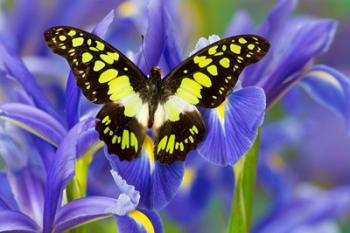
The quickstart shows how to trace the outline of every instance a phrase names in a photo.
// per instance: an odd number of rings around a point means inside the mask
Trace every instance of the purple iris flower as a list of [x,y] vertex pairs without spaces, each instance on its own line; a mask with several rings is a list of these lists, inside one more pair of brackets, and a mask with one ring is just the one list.
[[[326,52],[333,39],[336,28],[336,21],[328,19],[321,19],[290,15],[298,3],[296,0],[291,1],[281,0],[273,7],[266,20],[258,30],[258,33],[267,38],[272,44],[270,52],[262,62],[253,67],[249,67],[244,74],[242,86],[247,86],[254,85],[261,86],[264,90],[266,94],[268,108],[297,83],[301,85],[313,98],[321,104],[331,109],[343,117],[347,123],[349,120],[349,105],[345,104],[349,101],[349,79],[338,71],[323,65],[313,65],[313,61],[315,57]],[[247,20],[245,14],[245,17],[238,15],[235,25]],[[240,29],[250,31],[253,29]],[[249,23],[241,23],[245,25]]]
[[[344,105],[349,99],[347,88],[349,81],[331,73],[329,69],[321,69],[316,66],[312,67],[311,64],[313,58],[327,50],[332,40],[335,30],[336,24],[333,20],[323,19],[319,19],[297,18],[290,15],[293,9],[296,7],[297,1],[292,1],[280,0],[272,9],[269,13],[266,19],[258,29],[254,28],[248,15],[244,13],[236,14],[227,31],[227,35],[255,32],[267,38],[272,44],[270,51],[262,61],[246,69],[242,76],[242,90],[251,86],[259,86],[265,90],[267,109],[294,85],[301,80],[303,85],[307,86],[311,95],[316,96],[319,101],[338,112],[347,120],[349,119],[349,105]],[[215,110],[209,113],[211,122],[210,126],[212,132],[208,134],[208,141],[200,148],[200,152],[209,156],[217,156],[222,149],[227,156],[236,156],[236,160],[245,152],[244,148],[249,148],[255,136],[257,127],[259,126],[259,120],[250,121],[251,125],[244,126],[245,131],[240,132],[244,135],[239,136],[239,131],[234,133],[227,139],[221,132],[218,115]],[[216,142],[221,146],[223,141],[227,141],[232,140],[231,144],[233,149],[225,151],[225,146],[218,151],[208,147]],[[229,121],[237,121],[235,125],[241,125],[248,121],[240,118],[241,114],[227,114]],[[330,95],[337,95],[338,99],[334,100],[329,98]],[[246,119],[253,119],[252,116],[259,116],[249,113],[250,117],[243,117]],[[227,127],[224,128],[228,132],[236,127]],[[230,101],[231,96],[227,102],[234,104],[234,100]],[[254,108],[260,104],[253,104]],[[336,100],[338,105],[333,105]],[[230,112],[229,107],[225,111]],[[241,142],[242,138],[247,140]],[[311,74],[313,78],[308,78]],[[209,137],[218,137],[212,139]],[[235,92],[231,94],[234,96]]]
[[[24,226],[33,231],[49,232],[53,231],[60,232],[88,221],[110,215],[123,216],[116,219],[119,227],[128,232],[142,232],[146,230],[150,232],[162,232],[162,225],[156,213],[152,211],[153,208],[165,205],[174,194],[181,181],[182,173],[182,165],[164,166],[157,164],[152,169],[149,158],[142,155],[138,162],[145,161],[150,164],[143,167],[151,169],[144,176],[140,186],[129,182],[128,177],[123,170],[119,171],[119,175],[113,174],[120,192],[119,199],[103,197],[97,197],[89,196],[69,202],[62,206],[63,192],[68,182],[74,176],[75,161],[88,153],[94,153],[102,146],[94,129],[94,119],[89,118],[90,113],[80,117],[89,120],[79,120],[80,116],[78,109],[80,93],[72,79],[72,75],[68,80],[66,95],[66,109],[72,109],[76,107],[67,118],[68,126],[50,104],[39,85],[35,82],[35,78],[29,71],[18,55],[10,50],[6,45],[2,44],[1,51],[3,58],[9,58],[2,60],[2,69],[7,76],[21,84],[26,97],[22,102],[19,98],[15,99],[20,103],[6,103],[0,105],[0,118],[16,124],[58,148],[56,151],[48,149],[53,153],[51,158],[43,153],[39,154],[44,162],[47,176],[45,188],[41,204],[43,209],[41,217],[33,221],[21,214],[17,219],[11,211],[8,216],[15,221],[23,222]],[[114,17],[113,10],[94,28],[94,33],[103,36]],[[157,7],[161,6],[158,1],[154,1],[150,6]],[[136,169],[134,175],[134,181],[139,179]],[[111,160],[112,167],[118,169],[114,165],[114,156]],[[12,94],[12,90],[7,90],[5,94]],[[148,139],[147,142],[153,143]],[[163,180],[168,178],[169,181]]]
[[44,44],[42,42],[42,32],[50,26],[70,24],[77,27],[84,27],[92,24],[105,15],[112,9],[116,7],[124,1],[120,0],[103,0],[98,2],[91,0],[83,1],[79,0],[72,2],[64,0],[60,1],[54,0],[49,3],[47,1],[39,0],[18,0],[20,1],[15,1],[9,6],[2,6],[6,3],[1,3],[1,14],[5,23],[0,28],[0,40],[12,49],[19,53],[28,55],[31,54],[43,53],[43,51],[47,51]]
[[[329,109],[321,105],[316,105],[313,100],[306,95],[301,88],[294,88],[283,100],[283,107],[288,114],[288,117],[293,120],[298,119],[298,126],[300,129],[299,138],[292,144],[285,145],[294,150],[296,155],[293,161],[290,165],[295,172],[295,176],[299,179],[317,182],[321,181],[322,184],[337,185],[348,185],[350,181],[346,178],[350,176],[350,162],[348,158],[350,146],[348,130],[342,118]],[[303,105],[297,105],[295,104],[303,101]]]
[[[173,221],[181,225],[185,229],[189,231],[201,232],[196,226],[203,226],[205,229],[205,225],[203,222],[203,217],[213,200],[218,199],[223,206],[230,206],[234,187],[234,176],[230,167],[221,167],[215,166],[202,160],[199,155],[191,155],[190,159],[186,162],[186,166],[183,179],[179,189],[176,195],[164,210],[168,217]],[[228,216],[226,212],[221,215],[225,217],[225,221]]]
[[[321,65],[311,66],[314,57],[325,52],[332,40],[335,31],[336,23],[332,20],[291,16],[291,13],[297,5],[297,1],[281,0],[274,6],[261,26],[256,29],[249,15],[242,11],[237,12],[226,32],[226,36],[248,33],[257,33],[267,38],[272,44],[271,49],[265,58],[260,62],[251,66],[243,73],[241,86],[234,91],[223,106],[211,111],[203,111],[209,131],[206,140],[199,149],[199,153],[218,164],[228,164],[228,161],[236,161],[249,148],[255,137],[257,129],[261,124],[264,108],[257,109],[263,104],[262,98],[253,98],[254,92],[248,88],[255,85],[263,88],[267,99],[267,107],[269,108],[291,88],[297,83],[301,86],[320,104],[330,109],[340,116],[347,122],[349,121],[349,79],[339,72],[327,66]],[[263,127],[263,132],[261,150],[262,158],[259,166],[259,170],[264,184],[271,189],[276,198],[274,205],[278,206],[288,198],[291,191],[290,182],[283,178],[290,176],[287,171],[271,169],[266,163],[270,160],[279,160],[271,156],[266,159],[265,144],[269,147],[281,148],[285,145],[295,145],[301,135],[300,130],[301,126],[289,120],[275,125],[267,125]],[[179,193],[172,202],[180,202],[185,206],[192,206],[195,200],[185,200],[180,189]],[[180,62],[181,55],[171,56],[167,59],[170,68],[176,65]],[[185,174],[190,171],[198,176],[205,176],[200,168],[194,167],[185,168]],[[202,47],[218,39],[218,37],[212,36],[209,40],[201,39],[196,47]],[[170,216],[176,216],[177,212],[176,208],[169,208]],[[192,211],[204,210],[207,202]],[[238,93],[246,91],[249,96],[241,97]],[[238,102],[239,100],[252,102],[246,102],[246,107]],[[167,46],[173,49],[175,43]],[[196,188],[194,183],[189,189]],[[207,185],[209,194],[211,185]],[[185,222],[178,218],[178,222]],[[225,125],[221,124],[224,118]],[[179,49],[171,51],[182,51]],[[247,113],[248,117],[243,113]]]
[[[350,213],[350,197],[349,193],[350,191],[349,187],[341,187],[335,188],[329,191],[321,191],[309,186],[305,185],[299,187],[296,195],[287,202],[286,202],[277,209],[275,209],[258,223],[253,230],[253,232],[261,233],[270,232],[275,233],[294,232],[333,232],[331,231],[324,231],[327,229],[325,225],[330,222],[345,216]],[[324,226],[323,231],[322,230],[321,226]]]
[[[2,217],[0,221],[0,231],[19,232],[62,232],[90,221],[114,215],[117,216],[118,225],[127,229],[123,232],[143,232],[144,229],[148,230],[152,228],[154,232],[162,232],[159,217],[154,212],[137,209],[139,202],[140,194],[134,187],[129,185],[114,170],[112,173],[115,183],[117,191],[117,198],[113,198],[100,196],[90,196],[74,200],[66,203],[63,192],[67,182],[71,179],[74,174],[74,165],[80,139],[89,135],[94,126],[94,119],[88,119],[78,123],[62,138],[54,157],[49,170],[47,172],[44,167],[32,160],[35,156],[34,150],[30,149],[29,145],[22,150],[11,137],[1,134],[1,154],[6,166],[6,178],[3,178],[5,188],[1,188],[0,197],[1,208],[0,213]],[[26,145],[26,143],[21,143],[21,145]],[[145,222],[145,219],[151,223]]]

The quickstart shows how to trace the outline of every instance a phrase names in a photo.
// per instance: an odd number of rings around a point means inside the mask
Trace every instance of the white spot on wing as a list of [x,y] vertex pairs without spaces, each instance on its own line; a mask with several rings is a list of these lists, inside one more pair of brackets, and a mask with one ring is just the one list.
[[[198,113],[198,109],[193,105],[188,103],[182,99],[174,95],[172,96],[170,96],[167,101],[170,101],[175,104],[180,111],[181,113],[197,111]],[[154,117],[154,122],[153,127],[154,129],[158,129],[165,121],[169,120],[168,114],[165,109],[164,104],[158,104],[158,106],[155,112]]]
[[152,128],[157,129],[164,123],[166,119],[165,118],[165,114],[164,105],[162,104],[158,104],[158,106],[154,114],[154,122]]
[[140,124],[147,128],[148,124],[149,114],[148,103],[144,103],[138,93],[133,93],[123,98],[119,101],[118,102],[122,105],[127,108],[131,108],[130,112],[135,113],[134,115]]
[[194,105],[190,104],[181,98],[174,95],[169,97],[169,101],[171,101],[177,105],[181,110],[182,113],[187,112],[198,111],[196,107]]
[[141,124],[142,125],[147,128],[148,128],[149,111],[149,107],[147,103],[143,103],[141,108],[139,112],[137,113],[136,118]]

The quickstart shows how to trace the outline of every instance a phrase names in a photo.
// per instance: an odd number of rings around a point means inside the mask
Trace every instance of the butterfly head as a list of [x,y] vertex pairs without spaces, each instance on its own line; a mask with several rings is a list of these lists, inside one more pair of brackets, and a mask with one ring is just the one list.
[[161,76],[162,76],[160,67],[156,66],[154,67],[152,67],[150,73],[149,80],[151,84],[152,88],[152,90],[153,92],[159,89],[161,84]]
[[161,70],[159,66],[154,66],[156,67],[152,67],[150,73],[150,78],[157,79],[158,81],[158,79],[160,80],[162,75]]

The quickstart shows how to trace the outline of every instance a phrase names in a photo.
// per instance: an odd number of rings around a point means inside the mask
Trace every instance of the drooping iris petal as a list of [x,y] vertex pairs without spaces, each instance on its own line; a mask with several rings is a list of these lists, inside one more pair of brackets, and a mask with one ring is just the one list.
[[150,190],[150,194],[151,206],[156,209],[161,209],[173,198],[181,183],[184,170],[184,164],[181,162],[175,162],[171,165],[165,164],[160,164],[159,162],[155,162],[155,168],[153,173],[151,177],[151,183],[152,185]]
[[[288,146],[292,146],[294,144],[299,143],[303,135],[303,131],[302,127],[297,120],[293,119],[286,119],[268,124],[264,124],[262,131],[262,135],[260,145],[260,153],[269,153],[272,151],[275,153],[277,153],[283,148],[288,145]],[[263,156],[259,156],[265,159],[267,155]]]
[[29,233],[35,233],[39,232],[39,228],[36,223],[27,216],[19,212],[13,211],[4,210],[0,211],[0,232],[8,232]]
[[145,233],[143,232],[152,233],[162,233],[163,229],[162,224],[160,218],[156,213],[156,212],[138,209],[133,211],[129,212],[127,216],[119,217],[117,217],[118,230],[121,232],[126,233]]
[[74,174],[75,165],[75,161],[77,153],[77,145],[80,135],[91,128],[94,127],[95,119],[89,118],[85,120],[80,122],[72,128],[64,138],[57,150],[55,157],[52,162],[52,166],[48,172],[47,179],[47,185],[45,191],[44,216],[44,232],[50,232],[52,228],[57,207],[58,207],[61,202],[62,194],[63,190],[67,183],[72,177]]
[[66,133],[66,131],[59,122],[50,115],[35,107],[23,104],[15,103],[9,103],[0,105],[0,119],[13,123],[18,126],[26,130],[56,146],[59,144]]
[[130,209],[130,200],[126,195],[122,195],[117,199],[106,197],[99,196],[93,197],[87,197],[79,199],[74,200],[70,202],[58,210],[55,221],[55,226],[53,232],[63,232],[71,228],[90,221],[96,220],[113,215],[124,215],[126,211],[128,212],[133,210],[136,206]]
[[[150,229],[150,227],[158,231],[159,227],[158,219],[153,220],[156,216],[151,213],[148,215],[144,214],[136,209],[140,199],[140,193],[136,190],[134,186],[130,185],[116,172],[112,170],[111,172],[118,190],[118,195],[117,199],[106,197],[88,197],[72,201],[67,204],[57,212],[55,224],[54,232],[61,232],[85,222],[94,220],[112,215],[121,216],[129,216],[132,220],[133,218],[145,224],[146,229]],[[158,222],[154,221],[158,220]]]
[[5,70],[4,71],[9,75],[13,77],[18,81],[29,96],[31,96],[36,106],[43,110],[47,112],[57,119],[60,119],[58,115],[42,90],[39,86],[35,79],[32,75],[28,70],[21,59],[17,54],[10,52],[2,43],[0,46],[0,60]]
[[[79,105],[81,93],[81,91],[78,87],[76,81],[72,72],[70,72],[67,79],[66,91],[65,95],[66,107],[66,117],[69,129],[73,126],[78,122],[80,114],[79,109],[80,111]],[[96,25],[92,32],[94,34],[102,38],[104,38],[107,32],[110,25],[113,21],[115,16],[115,12],[116,11],[112,10]]]
[[270,11],[268,15],[263,23],[259,29],[257,33],[266,38],[270,42],[271,46],[270,51],[266,55],[264,59],[253,66],[249,67],[248,66],[244,72],[245,76],[243,80],[243,86],[247,86],[256,85],[260,80],[264,78],[264,72],[269,65],[271,65],[275,57],[274,50],[277,49],[275,42],[281,38],[282,33],[285,29],[285,25],[287,20],[291,13],[295,8],[297,4],[297,0],[279,0],[276,4]]
[[141,153],[139,157],[133,161],[120,161],[118,156],[105,153],[113,169],[117,171],[126,181],[129,184],[133,185],[141,194],[141,198],[139,207],[149,209],[159,209],[165,206],[175,194],[176,191],[181,183],[184,166],[182,162],[176,162],[170,165],[166,164],[161,164],[157,161],[154,161],[153,148],[153,143],[149,137],[147,136]]
[[[212,182],[215,178],[210,176],[212,167],[207,163],[206,163],[201,166],[197,167],[197,164],[187,165],[185,169],[183,179],[180,187],[176,195],[172,200],[166,207],[166,212],[170,217],[183,225],[187,225],[192,224],[203,214],[205,209],[208,207],[209,201],[213,193],[214,183]],[[198,154],[193,155],[198,157]]]
[[148,74],[152,67],[157,66],[164,48],[165,42],[165,24],[164,26],[165,18],[165,11],[164,9],[167,1],[161,0],[150,0],[148,7],[148,24],[144,39],[144,43],[141,47],[137,57],[136,63],[141,70],[146,74]]
[[349,187],[339,187],[327,192],[312,194],[307,194],[306,196],[302,196],[286,203],[281,209],[281,207],[275,210],[273,217],[269,216],[269,221],[262,220],[264,224],[257,225],[253,231],[257,233],[270,233],[293,232],[299,228],[316,224],[328,220],[338,218],[350,212],[350,202]]
[[301,80],[300,84],[308,93],[312,97],[318,102],[326,107],[330,109],[343,118],[347,123],[347,127],[350,128],[350,79],[343,74],[336,70],[330,67],[323,65],[317,65],[305,74],[303,79]]
[[[271,205],[275,208],[279,208],[283,203],[291,198],[293,192],[292,189],[293,187],[287,170],[277,156],[268,159],[264,158],[258,165],[258,177],[260,182],[262,182],[265,187],[272,197]],[[268,155],[267,154],[263,154],[260,157]]]
[[277,65],[277,68],[266,79],[263,87],[267,95],[267,104],[268,106],[275,100],[288,88],[301,77],[294,74],[301,70],[313,57],[322,53],[327,49],[334,36],[336,26],[336,22],[332,20],[316,20],[300,27],[295,34],[295,35],[291,42],[292,44],[284,54]]
[[261,125],[264,118],[265,106],[265,96],[262,89],[255,87],[249,87],[233,92],[223,104],[223,105],[216,109],[210,110],[205,110],[204,117],[206,123],[207,129],[206,137],[200,146],[199,151],[202,156],[212,162],[219,165],[232,165],[250,148],[256,136],[258,127]]

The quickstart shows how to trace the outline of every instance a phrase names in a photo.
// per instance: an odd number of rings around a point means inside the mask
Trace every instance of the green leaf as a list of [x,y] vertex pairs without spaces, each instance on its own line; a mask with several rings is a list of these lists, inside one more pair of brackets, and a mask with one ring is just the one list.
[[231,209],[231,214],[227,230],[228,233],[249,233],[251,224],[254,193],[256,178],[257,165],[260,140],[260,130],[259,130],[257,138],[252,147],[234,166],[233,168],[235,175],[235,187],[233,201]]

